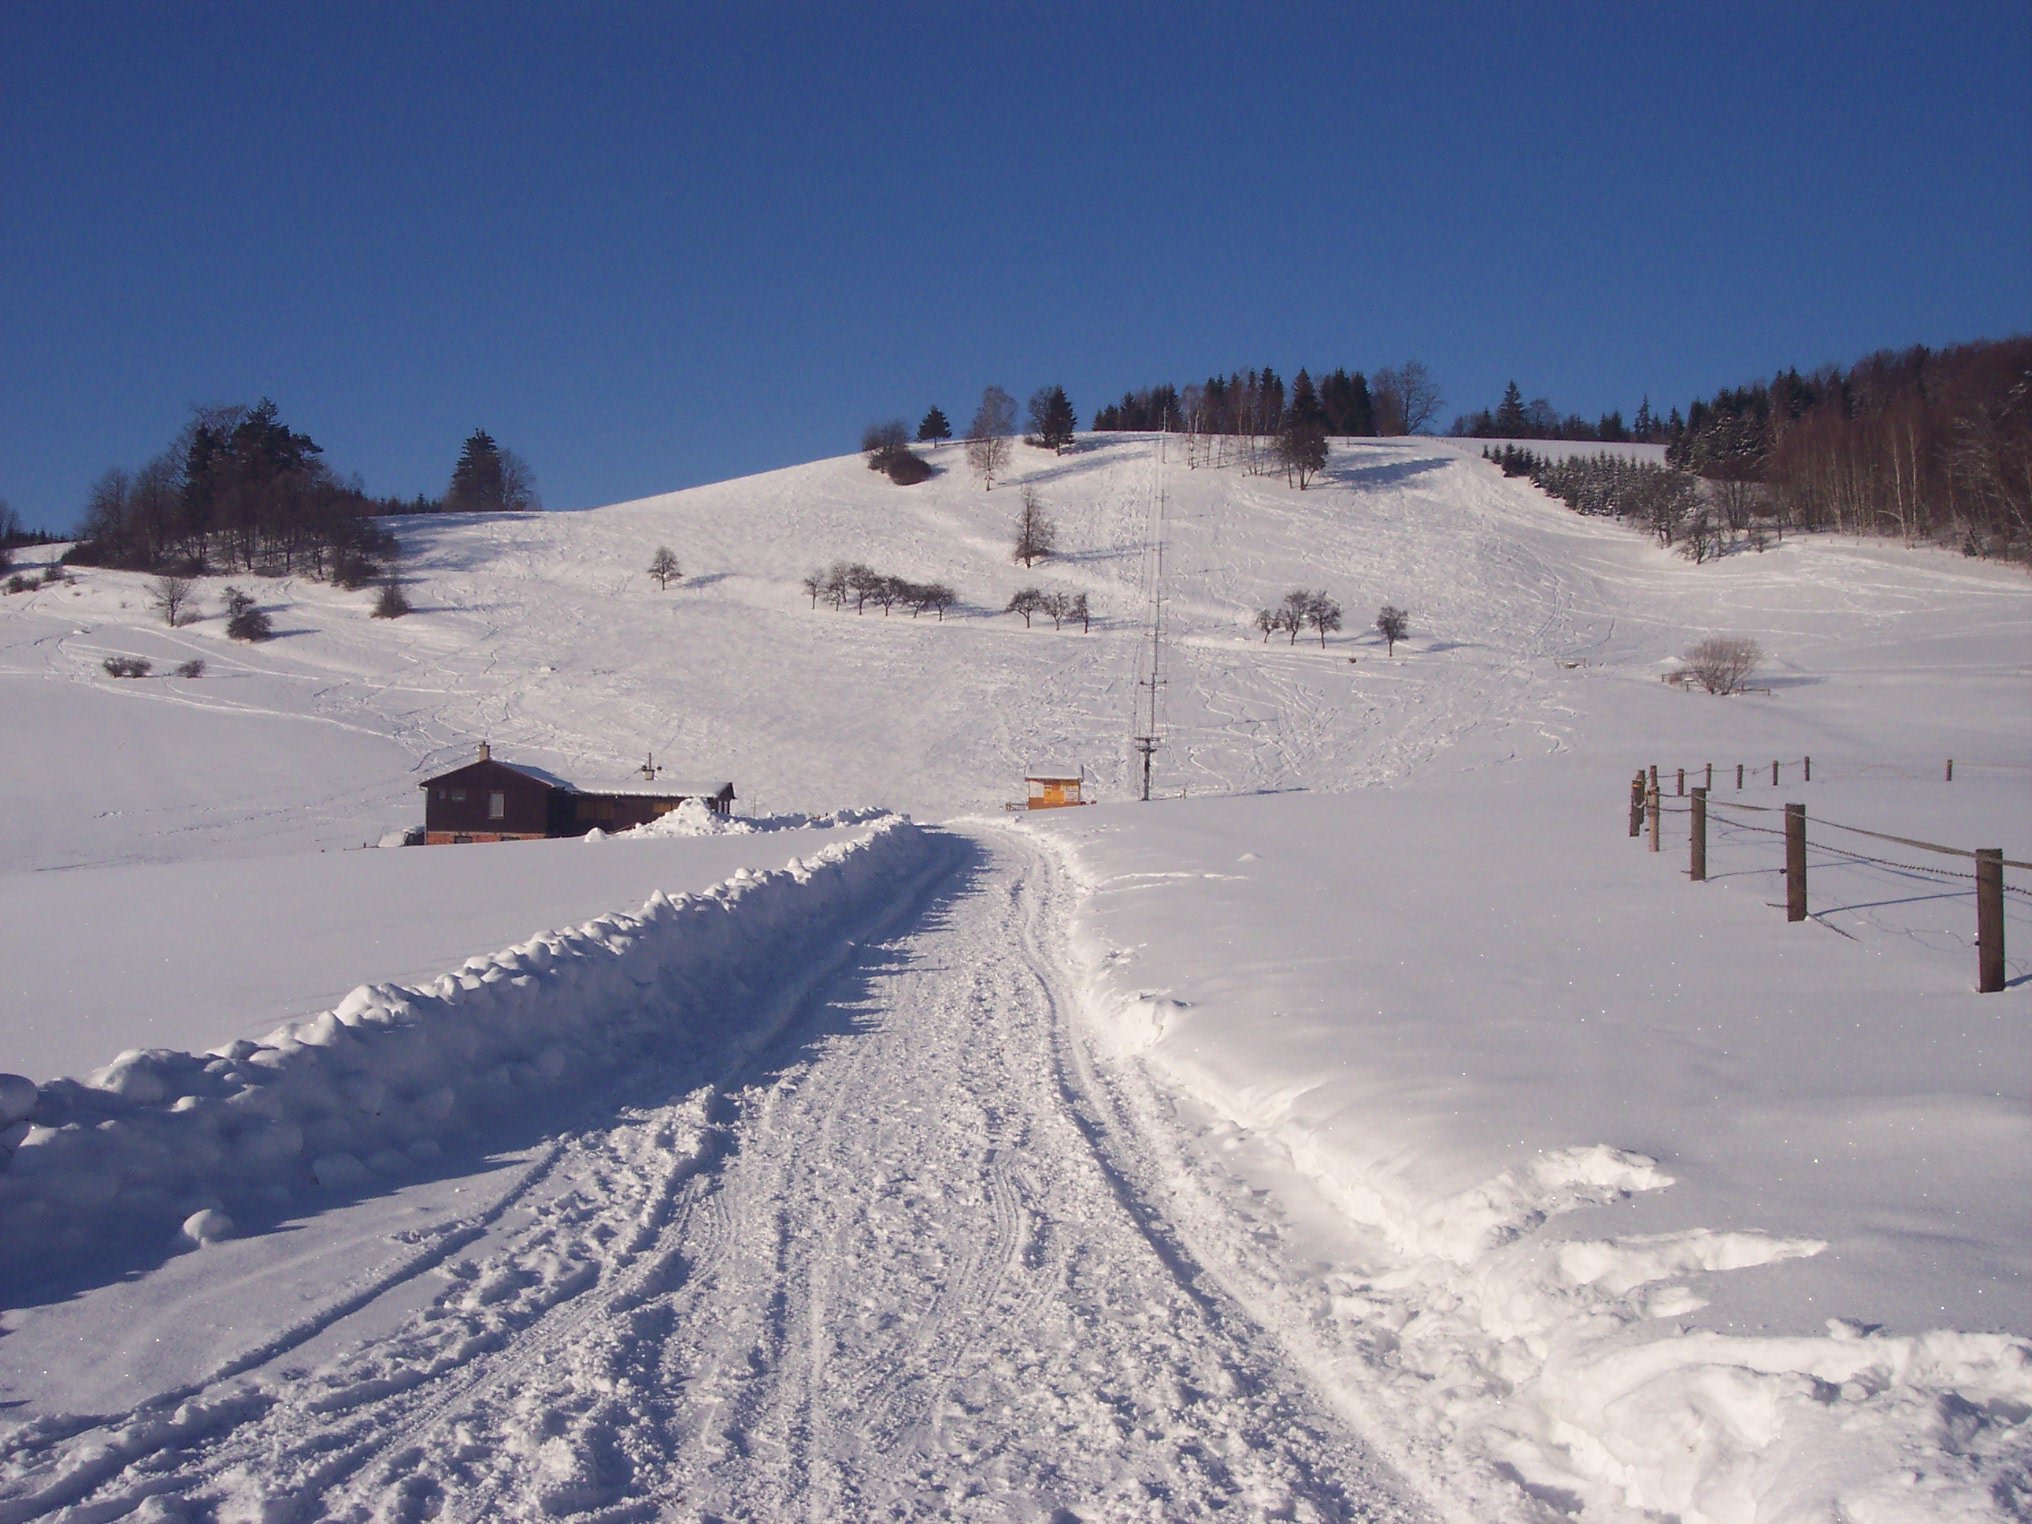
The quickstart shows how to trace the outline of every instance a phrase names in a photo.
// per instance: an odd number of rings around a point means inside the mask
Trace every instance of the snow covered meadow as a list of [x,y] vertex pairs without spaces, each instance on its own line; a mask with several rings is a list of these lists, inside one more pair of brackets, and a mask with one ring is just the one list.
[[[140,577],[103,571],[0,600],[2,1069],[41,1087],[0,1097],[13,1161],[1,1178],[0,1515],[450,1517],[788,1512],[980,1517],[1381,1517],[1777,1520],[2015,1518],[2031,1506],[2032,874],[2007,876],[2007,991],[1977,996],[1968,863],[1811,827],[1810,920],[1788,925],[1770,816],[1715,809],[1707,884],[1689,882],[1682,814],[1655,855],[1626,833],[1630,774],[1716,765],[1714,796],[1934,842],[2032,857],[2032,590],[2021,571],[1880,544],[1801,540],[1696,568],[1617,525],[1578,518],[1449,441],[1342,442],[1314,490],[1185,465],[1151,438],[1090,435],[1063,458],[1019,447],[1012,479],[982,494],[948,446],[930,483],[899,490],[851,457],[584,513],[401,522],[415,615],[371,621],[368,595],[292,579],[258,585],[283,638],[255,647],[154,619]],[[674,773],[730,776],[753,813],[896,810],[807,828],[435,851],[358,850],[420,818],[416,784],[488,739],[497,757],[612,786],[651,752]],[[1167,547],[1160,800],[1129,803],[1153,497],[1162,483]],[[804,574],[840,559],[960,590],[945,619],[810,605]],[[1749,635],[1769,654],[1755,693],[1716,699],[1658,681],[1694,638]],[[1252,618],[1293,587],[1324,588],[1347,607],[1345,631],[1263,642]],[[1010,820],[1026,764],[1081,762],[1100,807]],[[1023,484],[1058,522],[1061,554],[1027,572],[1007,552]],[[1026,585],[1089,596],[1091,634],[999,612]],[[205,661],[202,677],[107,678],[106,655]],[[1366,625],[1385,601],[1412,613],[1394,657]],[[685,572],[664,591],[644,571],[663,544]]]

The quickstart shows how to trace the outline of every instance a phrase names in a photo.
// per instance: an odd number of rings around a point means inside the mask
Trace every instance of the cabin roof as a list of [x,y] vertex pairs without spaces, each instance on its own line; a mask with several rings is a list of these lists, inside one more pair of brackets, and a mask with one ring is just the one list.
[[1024,775],[1026,782],[1084,782],[1084,767],[1058,764],[1033,764]]
[[660,786],[634,786],[584,788],[539,767],[487,757],[422,780],[418,786],[478,784],[479,780],[505,771],[566,794],[658,799],[681,798],[712,798],[732,794],[733,784],[728,780],[701,781],[697,780],[674,781]]
[[421,780],[418,786],[428,787],[436,784],[474,780],[504,771],[515,774],[550,788],[571,792],[577,792],[570,783],[540,768],[522,764],[512,764],[492,758],[484,758]]

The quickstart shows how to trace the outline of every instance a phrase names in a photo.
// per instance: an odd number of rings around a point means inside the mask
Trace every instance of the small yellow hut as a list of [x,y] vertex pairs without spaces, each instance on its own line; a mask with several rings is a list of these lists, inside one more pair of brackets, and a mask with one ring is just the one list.
[[1026,808],[1033,810],[1075,806],[1087,803],[1082,796],[1084,767],[1033,766],[1026,774],[1027,796]]

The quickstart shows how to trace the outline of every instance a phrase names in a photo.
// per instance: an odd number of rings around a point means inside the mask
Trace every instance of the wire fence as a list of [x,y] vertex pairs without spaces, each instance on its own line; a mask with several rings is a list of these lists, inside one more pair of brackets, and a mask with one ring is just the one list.
[[[1814,847],[1836,856],[1843,865],[1869,865],[1901,873],[1972,884],[1977,914],[1978,990],[1987,993],[2005,989],[2003,897],[2010,895],[2032,903],[2032,887],[2007,881],[2005,871],[2032,872],[2032,861],[2005,857],[2001,848],[1968,849],[1816,816]],[[1648,822],[1651,851],[1660,851],[1662,816],[1689,817],[1690,877],[1706,880],[1708,812],[1719,810],[1733,833],[1779,837],[1784,840],[1788,920],[1807,919],[1807,817],[1803,803],[1766,806],[1713,797],[1709,786],[1697,783],[1681,804],[1677,795],[1669,805],[1659,783],[1658,768],[1636,774],[1630,794],[1630,836],[1640,836]],[[1971,870],[1894,859],[1824,839],[1829,831],[1970,862]],[[1781,815],[1784,824],[1773,827],[1743,817]],[[1803,758],[1799,764],[1802,782],[1812,780],[1811,760]],[[1685,770],[1675,770],[1681,792],[1685,794]],[[1774,761],[1771,766],[1774,781],[1782,764]],[[1944,773],[1951,782],[1953,762]],[[2004,768],[2012,764],[1977,764]]]
[[1921,770],[1907,764],[1859,763],[1817,764],[1812,756],[1797,758],[1750,762],[1718,763],[1710,761],[1650,769],[1653,775],[1675,780],[1678,794],[1682,796],[1690,782],[1711,790],[1732,785],[1738,792],[1761,786],[1779,787],[1783,781],[1805,783],[1867,780],[1942,781],[1952,784],[1957,773],[2032,774],[2032,762],[2023,763],[1944,758],[1942,768]]

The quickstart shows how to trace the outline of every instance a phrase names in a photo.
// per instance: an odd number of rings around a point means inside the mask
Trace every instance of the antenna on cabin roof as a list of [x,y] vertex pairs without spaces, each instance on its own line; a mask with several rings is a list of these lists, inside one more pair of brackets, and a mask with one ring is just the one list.
[[654,762],[653,751],[647,754],[647,758],[640,771],[645,780],[653,781],[660,770]]

